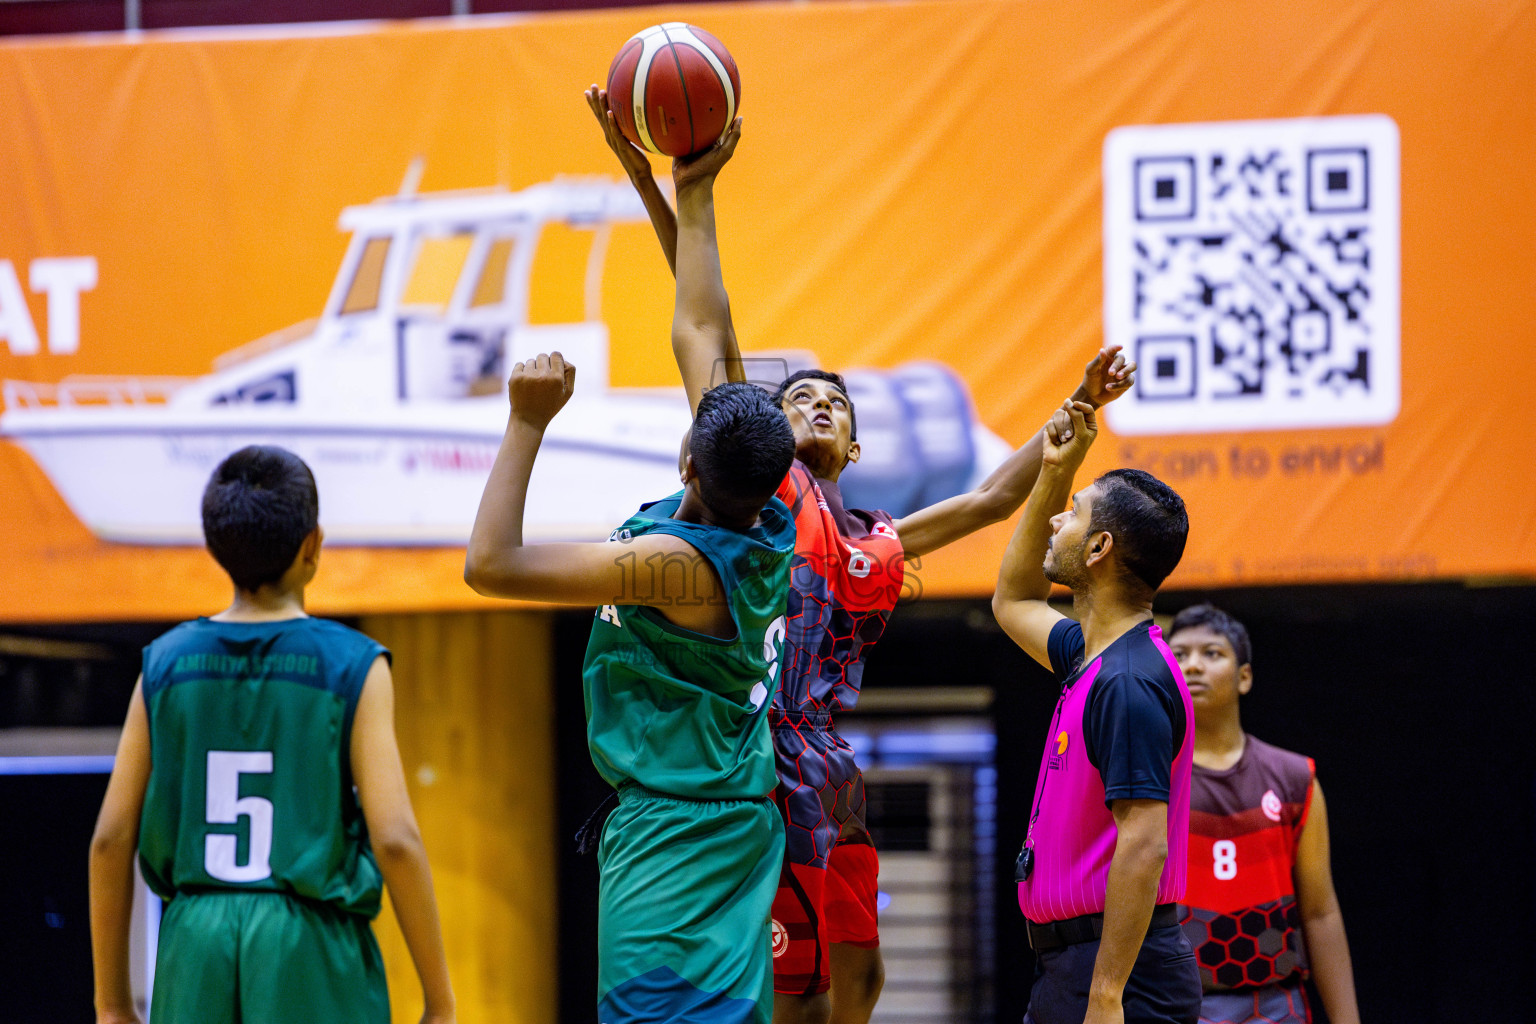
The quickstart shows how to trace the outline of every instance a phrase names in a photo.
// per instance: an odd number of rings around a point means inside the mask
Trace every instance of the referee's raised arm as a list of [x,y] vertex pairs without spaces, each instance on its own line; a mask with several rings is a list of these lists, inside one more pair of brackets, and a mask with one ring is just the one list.
[[[1062,691],[1048,728],[1028,826],[1015,874],[1030,944],[1039,956],[1026,1019],[1033,1024],[1196,1024],[1201,1010],[1201,983],[1194,955],[1178,923],[1177,903],[1185,891],[1193,746],[1189,693],[1175,659],[1151,617],[1154,594],[1182,557],[1189,526],[1183,500],[1170,488],[1142,470],[1114,469],[1073,493],[1073,479],[1097,433],[1091,409],[1068,401],[1046,426],[1040,474],[1000,570],[993,610],[1006,633],[1060,681]],[[1052,582],[1072,590],[1074,619],[1058,614],[1046,602]]]
[[1040,471],[1002,561],[992,603],[994,614],[1001,627],[1022,649],[1046,668],[1052,668],[1048,642],[1054,626],[1065,617],[1047,604],[1054,572],[1052,541],[1054,534],[1078,514],[1078,502],[1071,492],[1073,480],[1098,432],[1092,405],[1067,400],[1053,414],[1045,427]]

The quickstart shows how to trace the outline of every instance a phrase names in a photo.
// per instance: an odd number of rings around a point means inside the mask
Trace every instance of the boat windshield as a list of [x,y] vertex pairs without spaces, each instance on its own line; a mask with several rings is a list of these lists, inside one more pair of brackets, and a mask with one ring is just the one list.
[[344,299],[341,310],[342,315],[372,311],[378,307],[383,273],[391,241],[390,237],[374,237],[367,240],[363,252]]
[[473,308],[501,305],[505,297],[507,278],[515,242],[511,237],[493,239],[489,247],[471,302]]
[[470,251],[473,235],[467,232],[424,237],[419,240],[414,260],[401,296],[401,307],[415,311],[441,314],[446,312]]

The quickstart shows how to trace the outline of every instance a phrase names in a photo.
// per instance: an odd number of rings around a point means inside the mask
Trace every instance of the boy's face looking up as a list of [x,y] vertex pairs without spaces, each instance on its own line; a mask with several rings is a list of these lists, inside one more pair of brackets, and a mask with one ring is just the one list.
[[1252,668],[1250,664],[1238,665],[1232,645],[1227,637],[1204,624],[1179,630],[1170,637],[1168,643],[1184,675],[1197,716],[1223,709],[1235,708],[1241,695],[1248,693],[1252,685]]
[[852,439],[853,429],[852,406],[847,394],[834,382],[816,378],[805,378],[794,383],[784,394],[782,405],[795,436],[797,457],[823,476],[829,476],[842,469],[847,462],[857,460],[858,444]]

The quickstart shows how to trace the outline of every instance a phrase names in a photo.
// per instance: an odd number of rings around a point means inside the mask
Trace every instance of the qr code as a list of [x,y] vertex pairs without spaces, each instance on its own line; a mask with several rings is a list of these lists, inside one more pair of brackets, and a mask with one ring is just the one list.
[[1399,142],[1396,124],[1384,115],[1123,127],[1109,133],[1104,149],[1105,327],[1107,343],[1121,345],[1139,364],[1137,386],[1109,409],[1110,425],[1121,434],[1141,434],[1376,425],[1395,419],[1399,403]]

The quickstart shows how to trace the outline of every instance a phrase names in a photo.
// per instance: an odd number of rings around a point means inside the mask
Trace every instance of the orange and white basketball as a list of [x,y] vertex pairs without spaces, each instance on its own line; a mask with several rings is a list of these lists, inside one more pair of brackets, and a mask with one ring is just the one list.
[[607,85],[609,105],[622,132],[639,147],[660,155],[676,157],[697,153],[717,143],[732,122],[739,106],[741,87],[737,64],[717,38],[696,26],[675,22],[653,26],[635,34],[625,43],[611,65]]

